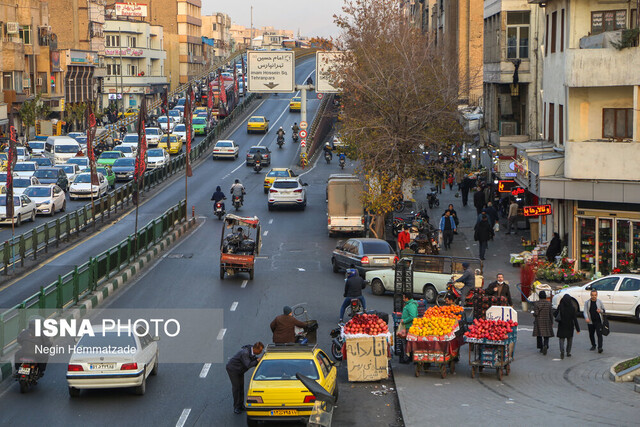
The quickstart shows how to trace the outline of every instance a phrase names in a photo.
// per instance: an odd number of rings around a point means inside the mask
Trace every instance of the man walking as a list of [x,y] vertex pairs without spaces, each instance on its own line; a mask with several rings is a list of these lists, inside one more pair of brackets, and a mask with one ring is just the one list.
[[250,369],[256,366],[259,360],[259,354],[263,352],[264,346],[262,342],[257,342],[253,345],[246,345],[242,347],[240,351],[233,356],[226,365],[226,369],[232,385],[233,405],[235,414],[240,414],[244,409],[244,374]]
[[442,233],[443,237],[443,243],[445,249],[449,249],[453,239],[453,235],[456,230],[456,226],[454,218],[451,216],[451,212],[447,209],[444,214],[441,218],[439,228]]
[[590,299],[585,302],[583,311],[585,319],[588,325],[589,336],[592,345],[590,349],[593,352],[596,348],[595,334],[597,334],[598,353],[603,353],[603,336],[602,331],[604,308],[602,301],[598,298],[598,294],[597,290],[591,290]]
[[462,202],[464,207],[466,207],[468,203],[468,197],[469,191],[472,186],[472,180],[467,176],[465,176],[462,181],[461,184],[461,188]]
[[477,212],[478,215],[481,214],[482,210],[484,207],[486,202],[484,193],[481,188],[481,187],[478,186],[474,195],[473,199]]
[[513,200],[512,198],[510,206],[509,204],[508,216],[507,221],[508,221],[507,232],[506,234],[511,234],[512,227],[514,230],[514,234],[517,234],[516,217],[517,219],[518,209],[518,205],[514,198]]
[[494,234],[493,229],[489,223],[487,215],[482,215],[481,220],[475,227],[474,240],[479,242],[479,255],[481,260],[485,260],[485,253],[488,246],[488,241],[492,239]]

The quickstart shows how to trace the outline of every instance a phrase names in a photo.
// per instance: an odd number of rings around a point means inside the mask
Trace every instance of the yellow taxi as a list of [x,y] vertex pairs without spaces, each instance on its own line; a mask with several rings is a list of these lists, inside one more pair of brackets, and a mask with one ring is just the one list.
[[266,117],[262,116],[251,116],[247,123],[247,133],[249,134],[253,132],[260,132],[267,133],[269,128],[269,121]]
[[5,171],[7,170],[8,160],[7,153],[0,153],[0,171]]
[[125,117],[128,117],[136,115],[139,113],[139,109],[137,108],[130,108],[126,110],[124,114]]
[[170,154],[178,154],[181,152],[183,144],[181,137],[179,135],[173,134],[168,135],[164,134],[160,139],[158,143],[157,148],[163,148]]
[[290,101],[289,107],[289,111],[292,112],[296,111],[299,112],[301,111],[301,98],[299,97],[292,97]]
[[287,168],[274,168],[265,176],[264,183],[264,193],[267,194],[271,186],[276,178],[282,178],[295,177],[296,175],[291,169]]
[[196,107],[194,111],[194,116],[195,116],[199,113],[203,112],[204,113],[208,113],[207,107]]
[[338,397],[337,369],[326,353],[316,346],[298,345],[271,345],[267,347],[264,355],[254,370],[249,386],[246,399],[247,425],[256,425],[260,421],[273,421],[277,422],[292,421],[306,422],[311,414],[316,397],[295,377],[297,372],[314,380],[327,391]]

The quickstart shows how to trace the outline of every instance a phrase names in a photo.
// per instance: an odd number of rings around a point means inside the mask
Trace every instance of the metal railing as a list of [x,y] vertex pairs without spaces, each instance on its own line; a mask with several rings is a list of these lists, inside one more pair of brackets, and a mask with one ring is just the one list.
[[106,251],[90,258],[84,264],[77,266],[70,272],[62,276],[46,287],[41,287],[40,291],[26,299],[21,303],[0,314],[0,356],[4,354],[7,348],[13,345],[19,333],[26,328],[30,316],[36,313],[44,317],[60,312],[67,307],[76,303],[86,295],[96,290],[99,283],[109,278],[165,237],[176,225],[187,221],[187,210],[185,200],[181,200],[178,204],[168,209],[165,213]]

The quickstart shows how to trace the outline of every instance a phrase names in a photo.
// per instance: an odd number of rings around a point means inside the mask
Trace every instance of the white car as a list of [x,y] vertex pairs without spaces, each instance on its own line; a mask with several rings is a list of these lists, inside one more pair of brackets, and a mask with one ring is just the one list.
[[177,135],[180,137],[183,143],[186,142],[186,126],[183,124],[177,124],[174,128],[172,132],[172,134]]
[[341,138],[342,137],[338,134],[335,134],[333,138],[332,143],[333,149],[334,149],[346,146],[345,145],[345,144]]
[[146,381],[149,375],[157,375],[158,369],[158,338],[145,334],[140,331],[136,334],[125,331],[103,331],[102,326],[92,326],[94,336],[87,334],[81,337],[71,354],[66,375],[70,397],[78,397],[82,389],[126,388],[134,386],[136,394],[143,395],[146,390]]
[[[19,195],[23,194],[28,187],[32,185],[39,185],[40,181],[36,177],[33,176],[29,177],[14,177],[13,184],[13,189],[14,195]],[[6,186],[6,181],[5,184]]]
[[14,167],[14,172],[20,177],[29,177],[33,175],[38,168],[38,164],[33,161],[27,161],[23,162],[17,162]]
[[122,145],[133,145],[137,146],[139,138],[137,133],[127,133],[123,138],[121,142]]
[[[31,156],[27,149],[24,147],[20,146],[16,147],[17,156],[17,160],[18,162],[22,162],[29,161]],[[6,153],[8,152],[8,148],[5,148],[4,152]]]
[[268,203],[268,209],[271,210],[276,206],[282,205],[289,206],[296,206],[304,210],[307,203],[306,187],[308,183],[302,183],[299,178],[276,178],[271,186],[269,190]]
[[45,151],[45,141],[28,141],[28,144],[32,151],[31,155],[43,155]]
[[135,146],[123,143],[123,144],[117,146],[112,150],[115,151],[119,151],[123,153],[125,157],[135,158],[137,151],[137,142]]
[[602,301],[606,314],[625,316],[632,316],[640,320],[640,274],[614,274],[593,281],[581,286],[576,286],[563,289],[552,298],[552,306],[556,309],[560,301],[565,294],[570,295],[573,301],[574,306],[578,311],[582,312],[584,308],[584,304],[590,297],[591,290],[598,290],[598,298]]
[[[28,220],[34,221],[36,214],[36,203],[24,195],[14,195],[14,224],[18,227],[23,221]],[[0,223],[10,223],[12,222],[11,218],[7,218],[6,211],[6,195],[0,195]]]
[[173,121],[175,125],[176,124],[181,123],[182,119],[182,114],[179,110],[173,109],[168,112],[169,119]]
[[229,158],[238,159],[239,146],[232,140],[220,140],[215,144],[213,151],[213,159],[222,158]]
[[83,172],[77,176],[69,188],[69,196],[71,200],[75,200],[77,198],[90,198],[93,193],[93,198],[98,198],[108,193],[108,183],[103,174],[98,173],[99,185],[91,185],[91,174]]
[[79,169],[83,170],[89,167],[89,161],[88,157],[73,157],[69,159],[68,159],[66,163],[67,164],[76,164],[81,168]]
[[154,147],[157,145],[162,134],[162,130],[160,128],[156,127],[148,127],[150,128],[145,128],[145,133],[148,147]]
[[81,172],[81,169],[79,165],[74,163],[67,163],[57,166],[57,167],[63,170],[67,176],[67,178],[69,182],[73,182],[73,181],[77,175]]
[[158,118],[158,123],[162,131],[165,132],[167,131],[167,128],[171,131],[175,125],[175,122],[172,120],[168,120],[166,116],[162,116]]
[[151,169],[164,166],[170,162],[170,157],[169,153],[165,150],[161,148],[155,148],[147,150],[147,167]]
[[27,188],[24,193],[28,197],[36,203],[37,214],[49,215],[53,216],[56,211],[64,212],[66,208],[66,197],[65,193],[58,185],[52,184],[46,185],[34,185]]

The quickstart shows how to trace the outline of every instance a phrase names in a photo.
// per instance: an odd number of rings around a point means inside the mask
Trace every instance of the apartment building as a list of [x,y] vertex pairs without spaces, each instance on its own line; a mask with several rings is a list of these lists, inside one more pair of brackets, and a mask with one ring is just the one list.
[[206,15],[202,16],[202,36],[213,40],[213,52],[214,56],[219,58],[226,57],[233,51],[235,47],[231,35],[231,20],[229,15],[220,12],[212,15]]

